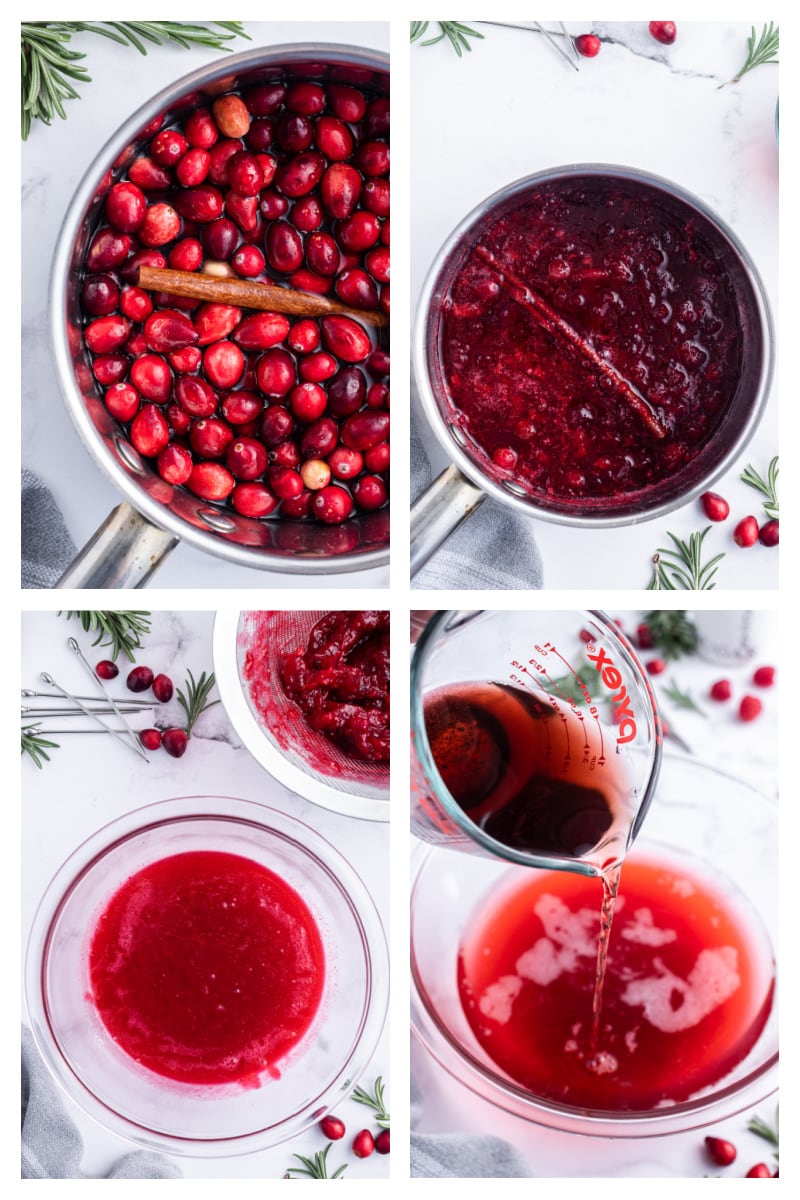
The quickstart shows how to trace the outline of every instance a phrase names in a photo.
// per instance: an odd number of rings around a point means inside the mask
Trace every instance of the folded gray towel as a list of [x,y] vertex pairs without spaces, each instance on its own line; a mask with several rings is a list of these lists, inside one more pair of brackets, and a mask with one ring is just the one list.
[[[543,585],[542,565],[534,534],[534,522],[488,497],[417,574],[411,586],[426,589],[541,589]],[[411,496],[415,498],[431,483],[432,471],[425,445],[434,441],[415,399],[412,386],[411,478]]]
[[417,1082],[412,1075],[411,1098],[410,1173],[412,1177],[452,1178],[511,1178],[532,1177],[525,1160],[511,1145],[496,1137],[485,1135],[467,1135],[459,1133],[422,1134],[416,1130],[421,1102],[421,1093]]
[[[79,1131],[67,1112],[57,1087],[38,1052],[31,1031],[23,1026],[22,1037],[22,1178],[88,1178],[79,1170],[83,1152],[83,1143]],[[162,1155],[147,1151],[135,1151],[124,1156],[115,1163],[105,1177],[133,1179],[154,1178],[182,1178],[182,1173],[175,1164]]]
[[67,530],[62,516],[49,489],[36,475],[27,469],[23,469],[21,507],[22,529],[21,541],[22,553],[22,570],[21,587],[26,588],[53,588],[75,555],[77,549]]

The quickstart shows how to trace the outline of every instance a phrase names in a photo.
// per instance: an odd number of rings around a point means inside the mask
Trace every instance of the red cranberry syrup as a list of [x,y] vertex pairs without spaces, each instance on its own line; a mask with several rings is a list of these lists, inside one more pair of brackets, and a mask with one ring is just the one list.
[[331,296],[355,310],[389,311],[389,98],[346,83],[285,79],[252,86],[195,104],[173,128],[148,127],[146,140],[107,193],[85,257],[80,290],[84,346],[109,415],[121,423],[136,450],[170,486],[182,486],[203,501],[224,505],[245,517],[313,518],[331,526],[385,505],[388,499],[389,349],[350,317],[294,318],[145,292],[136,285],[139,265],[240,277]]
[[587,177],[538,185],[517,207],[489,224],[474,247],[468,251],[443,300],[439,352],[453,420],[467,436],[482,468],[495,478],[516,481],[536,500],[597,506],[650,488],[688,466],[714,433],[737,389],[743,339],[734,291],[726,266],[727,249],[708,221],[649,188],[606,178]]
[[[591,1111],[649,1111],[661,1105],[683,1101],[724,1078],[753,1048],[768,1018],[774,996],[773,964],[751,914],[681,864],[633,853],[626,863],[615,905],[614,933],[606,968],[598,954],[598,881],[567,872],[532,872],[483,904],[461,944],[458,963],[458,988],[464,1011],[479,1043],[497,1066],[532,1095]],[[611,908],[607,891],[604,912],[605,931]],[[600,1013],[599,979],[605,977]]]

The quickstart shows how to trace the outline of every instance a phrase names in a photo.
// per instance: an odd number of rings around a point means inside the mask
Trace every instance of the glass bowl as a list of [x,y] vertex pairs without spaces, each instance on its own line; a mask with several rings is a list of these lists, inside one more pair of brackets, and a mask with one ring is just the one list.
[[[343,753],[327,737],[311,730],[297,706],[284,695],[279,669],[284,655],[305,645],[311,629],[326,611],[296,610],[253,612],[218,612],[215,616],[213,642],[214,669],[220,696],[234,728],[257,761],[276,779],[307,800],[343,815],[378,821],[389,821],[389,763],[366,763]],[[249,678],[249,654],[255,650],[262,656],[260,665],[269,682],[265,690],[260,668],[258,677]],[[262,692],[268,691],[270,704],[265,709]]]
[[[687,1100],[644,1112],[583,1109],[541,1099],[515,1083],[486,1054],[472,1032],[462,1009],[457,987],[457,953],[463,935],[480,899],[532,869],[436,848],[419,848],[415,856],[415,877],[412,891],[411,930],[412,1030],[429,1052],[456,1080],[496,1107],[540,1125],[567,1132],[606,1137],[650,1137],[684,1131],[723,1120],[761,1101],[777,1088],[778,1020],[775,1003],[753,1050],[724,1079]],[[672,754],[664,759],[658,790],[631,856],[649,851],[686,862],[693,876],[707,879],[744,915],[757,934],[765,971],[774,968],[773,950],[777,932],[777,808],[747,784],[718,770]],[[598,883],[598,928],[601,891]]]
[[[67,1095],[100,1123],[147,1148],[200,1157],[237,1155],[263,1149],[300,1134],[350,1093],[373,1054],[385,1020],[388,997],[388,953],[380,918],[360,878],[339,852],[312,829],[289,816],[251,802],[219,797],[189,797],[164,801],[129,813],[95,833],[69,857],[50,882],[34,918],[25,964],[25,990],[33,1035],[48,1067]],[[106,1030],[89,995],[88,955],[93,929],[108,900],[131,875],[163,857],[192,850],[217,850],[246,857],[275,872],[300,895],[312,913],[322,936],[327,963],[321,1005],[308,1032],[281,1062],[279,1079],[264,1073],[255,1087],[233,1083],[217,1086],[184,1084],[155,1074],[124,1053]]]

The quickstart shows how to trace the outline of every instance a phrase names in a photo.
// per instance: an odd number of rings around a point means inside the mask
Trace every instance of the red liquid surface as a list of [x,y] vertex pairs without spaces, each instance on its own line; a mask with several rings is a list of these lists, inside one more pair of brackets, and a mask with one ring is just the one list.
[[448,791],[473,822],[494,839],[517,850],[574,858],[597,852],[599,865],[608,866],[622,856],[631,819],[626,805],[622,766],[615,757],[610,734],[586,711],[561,703],[558,708],[517,686],[487,683],[466,683],[433,691],[425,700],[424,716],[431,753]]
[[[635,184],[590,177],[539,185],[517,208],[489,224],[462,264],[444,299],[439,352],[454,419],[477,448],[481,466],[500,478],[517,480],[534,498],[597,502],[641,491],[687,466],[711,437],[736,389],[740,370],[742,334],[722,241],[708,222],[668,198]],[[640,396],[667,434],[659,438],[589,358],[536,319],[530,293],[541,300]]]
[[388,762],[390,749],[389,713],[389,611],[330,612],[313,627],[306,645],[284,658],[281,675],[286,693],[301,709],[311,729],[327,735],[348,754],[366,762]]
[[280,1062],[305,1035],[318,1009],[324,986],[325,956],[318,927],[302,898],[274,873],[248,858],[221,852],[192,851],[161,859],[131,876],[113,896],[96,924],[89,953],[92,1000],[109,1034],[130,1057],[160,1075],[192,1084],[220,1084],[234,1081],[256,1087],[262,1071],[277,1075]]
[[772,961],[763,948],[764,934],[710,884],[678,864],[635,856],[626,861],[615,909],[596,1049],[591,1046],[592,1000],[595,984],[602,887],[599,880],[568,873],[535,873],[490,900],[477,915],[459,951],[458,984],[463,1009],[481,1046],[500,1068],[532,1094],[575,1107],[615,1111],[646,1111],[663,1104],[681,1101],[725,1077],[752,1049],[770,1013],[773,993]]

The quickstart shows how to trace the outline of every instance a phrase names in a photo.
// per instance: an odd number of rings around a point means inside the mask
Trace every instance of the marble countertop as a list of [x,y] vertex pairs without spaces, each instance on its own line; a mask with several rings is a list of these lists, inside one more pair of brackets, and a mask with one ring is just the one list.
[[[196,795],[230,796],[267,804],[304,821],[335,845],[361,876],[387,927],[388,899],[388,825],[376,822],[351,819],[311,804],[275,781],[244,748],[220,703],[203,715],[183,759],[172,759],[162,750],[151,753],[148,765],[108,735],[54,737],[60,746],[40,771],[26,757],[22,764],[22,908],[24,941],[41,895],[58,867],[85,838],[120,815],[159,800]],[[107,656],[107,651],[90,648],[92,640],[75,621],[44,612],[24,614],[22,632],[22,687],[40,688],[39,673],[46,669],[69,691],[88,695],[92,685],[65,642],[74,635],[92,664]],[[212,612],[153,612],[152,630],[136,660],[168,675],[181,687],[189,668],[195,676],[212,669]],[[313,1156],[326,1142],[313,1127],[289,1143],[248,1156],[216,1159],[179,1158],[184,1176],[195,1178],[281,1178],[295,1152]],[[82,1132],[86,1148],[82,1168],[90,1177],[103,1176],[113,1162],[133,1148],[130,1143],[105,1129],[71,1103],[68,1110]],[[376,1154],[363,1161],[352,1158],[347,1140],[330,1152],[331,1165],[349,1162],[345,1178],[373,1179],[388,1176],[390,1158]],[[369,1087],[382,1074],[391,1103],[388,1026],[383,1032],[362,1082]],[[336,1109],[352,1134],[370,1123],[367,1110],[350,1100]],[[158,714],[182,724],[182,711],[174,699]],[[124,672],[112,687],[114,696],[125,696]],[[131,720],[138,729],[152,724],[150,716]]]
[[[176,46],[151,47],[146,58],[105,38],[82,33],[70,45],[88,55],[84,62],[93,80],[79,90],[83,98],[67,102],[68,121],[56,120],[49,129],[37,121],[22,152],[22,241],[24,261],[22,309],[22,415],[23,465],[36,472],[51,489],[77,547],[83,546],[121,497],[80,439],[61,397],[48,336],[47,296],[50,266],[61,223],[70,200],[88,166],[116,128],[152,94],[208,62],[220,60],[220,53],[199,46],[187,51]],[[274,589],[297,588],[299,577],[233,565],[183,543],[165,561],[154,580],[157,587],[268,587]],[[244,22],[252,41],[236,40],[234,50],[302,42],[353,44],[387,51],[389,23],[350,21],[290,22]],[[302,577],[302,586],[312,589],[335,586],[388,587],[388,567],[376,567],[358,573]]]
[[[666,178],[700,197],[732,227],[757,265],[774,312],[777,292],[778,160],[776,125],[778,67],[762,65],[735,85],[720,87],[744,62],[749,22],[680,22],[676,42],[667,48],[650,37],[646,23],[567,23],[571,33],[594,31],[604,43],[596,59],[581,59],[577,74],[539,34],[472,22],[484,37],[458,59],[448,42],[411,48],[412,160],[412,312],[429,265],[449,233],[470,210],[498,188],[535,171],[564,164],[597,162],[633,166]],[[709,524],[696,500],[660,519],[617,529],[590,531],[540,521],[535,532],[544,567],[544,586],[551,589],[593,586],[644,588],[650,576],[650,558],[670,531],[683,538]],[[764,474],[778,447],[777,398],[775,386],[751,445],[713,487],[729,499],[732,517],[707,536],[708,553],[727,552],[719,570],[717,588],[776,588],[779,555],[760,544],[746,551],[732,543],[733,526],[741,516],[762,514],[759,496],[738,479],[747,463]],[[437,471],[447,463],[445,452],[434,445],[434,466]]]
[[[440,1068],[416,1037],[412,1037],[411,1071],[420,1096],[414,1127],[426,1133],[492,1134],[511,1143],[525,1159],[532,1175],[543,1177],[697,1177],[720,1174],[724,1177],[743,1175],[755,1162],[773,1162],[769,1145],[746,1129],[749,1118],[757,1113],[771,1122],[778,1102],[777,1093],[747,1111],[703,1129],[660,1137],[624,1139],[592,1138],[539,1127],[502,1111],[466,1088]],[[679,754],[689,752],[692,758],[744,781],[774,802],[778,795],[778,688],[762,689],[752,685],[753,669],[766,664],[780,667],[780,642],[774,614],[754,613],[746,617],[747,639],[756,651],[751,658],[738,664],[711,662],[697,654],[679,660],[652,679],[664,719],[682,739]],[[707,1133],[730,1139],[740,1148],[736,1165],[723,1172],[706,1162],[702,1142]],[[739,697],[747,693],[756,694],[764,706],[761,715],[750,724],[741,723],[737,714]],[[739,642],[740,614],[705,614],[719,632],[730,621],[732,638],[711,638],[732,645]],[[673,682],[694,698],[706,716],[677,707],[665,693]],[[722,677],[731,681],[732,700],[719,704],[707,698],[711,684]],[[627,633],[633,633],[643,614],[624,611],[612,611]],[[661,778],[668,778],[676,743],[667,736]],[[657,657],[658,651],[641,651],[644,662]],[[646,837],[649,817],[645,819],[641,836]]]

